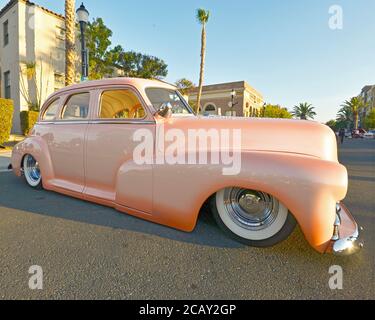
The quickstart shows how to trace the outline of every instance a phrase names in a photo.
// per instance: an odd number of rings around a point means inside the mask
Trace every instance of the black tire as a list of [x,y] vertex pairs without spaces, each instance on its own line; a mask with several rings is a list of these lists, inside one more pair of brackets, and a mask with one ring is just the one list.
[[[234,232],[227,225],[223,220],[219,212],[217,205],[218,198],[218,193],[210,199],[210,208],[214,218],[216,222],[222,231],[228,236],[234,240],[247,246],[263,248],[270,247],[274,246],[282,242],[288,238],[292,233],[296,227],[297,223],[293,215],[288,211],[285,222],[283,222],[283,225],[279,231],[273,235],[271,237],[259,240],[245,238]],[[245,228],[243,228],[244,232],[247,232]]]

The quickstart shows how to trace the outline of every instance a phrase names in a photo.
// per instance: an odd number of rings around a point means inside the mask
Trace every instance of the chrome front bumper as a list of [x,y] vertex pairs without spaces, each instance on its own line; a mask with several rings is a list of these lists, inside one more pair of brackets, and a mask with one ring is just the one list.
[[333,254],[342,256],[347,255],[351,255],[356,253],[362,249],[364,245],[360,238],[360,233],[363,229],[358,227],[357,223],[352,216],[350,212],[343,204],[339,203],[336,209],[336,219],[334,227],[334,234],[332,238],[331,243],[327,251],[328,252]]

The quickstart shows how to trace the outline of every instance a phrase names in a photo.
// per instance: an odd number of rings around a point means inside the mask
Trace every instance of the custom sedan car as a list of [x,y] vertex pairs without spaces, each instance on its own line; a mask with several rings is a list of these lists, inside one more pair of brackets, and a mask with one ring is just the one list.
[[187,232],[194,231],[202,206],[209,207],[218,225],[227,235],[246,245],[257,247],[267,247],[275,245],[286,239],[298,224],[310,245],[320,253],[349,254],[356,252],[363,246],[359,238],[360,229],[349,211],[342,202],[348,191],[348,172],[338,161],[336,137],[329,127],[310,121],[197,116],[175,87],[164,82],[139,79],[122,78],[87,82],[65,88],[51,95],[41,109],[40,116],[30,135],[13,149],[12,167],[16,176],[23,176],[29,187],[54,191],[66,195],[108,206],[137,217]]

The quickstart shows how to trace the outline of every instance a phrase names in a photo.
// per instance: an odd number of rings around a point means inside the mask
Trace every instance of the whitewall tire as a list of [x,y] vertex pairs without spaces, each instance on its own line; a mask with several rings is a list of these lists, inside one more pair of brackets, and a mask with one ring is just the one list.
[[285,206],[273,196],[259,191],[236,188],[228,188],[218,192],[211,200],[211,209],[216,221],[223,231],[236,240],[247,245],[257,247],[267,247],[275,245],[286,239],[293,231],[296,225],[296,221]]
[[38,161],[32,156],[32,155],[28,154],[23,158],[23,171],[25,180],[30,187],[37,189],[42,189],[42,177]]

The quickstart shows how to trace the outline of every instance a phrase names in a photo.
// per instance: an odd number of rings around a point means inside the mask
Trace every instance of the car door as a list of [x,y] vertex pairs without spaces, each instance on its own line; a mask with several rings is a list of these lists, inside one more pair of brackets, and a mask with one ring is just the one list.
[[144,102],[140,94],[132,87],[122,86],[118,87],[97,90],[95,98],[96,106],[93,118],[89,125],[86,141],[86,180],[85,195],[111,202],[126,208],[135,209],[147,213],[152,213],[152,192],[153,168],[152,164],[136,165],[133,155],[135,149],[140,142],[135,141],[134,134],[139,130],[146,130],[153,139],[155,132],[155,121]]
[[89,121],[90,101],[90,92],[77,92],[63,97],[64,102],[62,106],[59,114],[51,129],[51,135],[48,141],[48,147],[50,152],[54,174],[54,179],[52,179],[51,184],[57,187],[67,190],[82,193],[84,189],[85,182],[84,165],[85,137],[87,130]]

